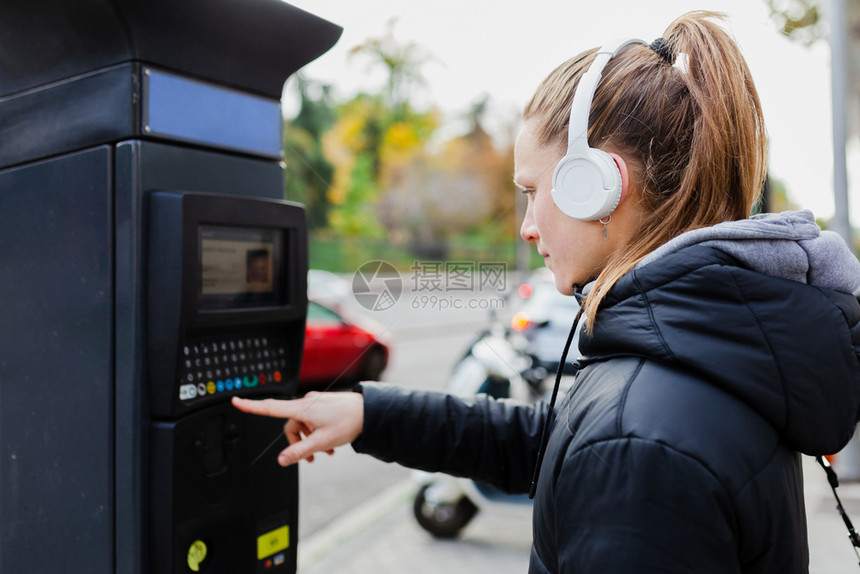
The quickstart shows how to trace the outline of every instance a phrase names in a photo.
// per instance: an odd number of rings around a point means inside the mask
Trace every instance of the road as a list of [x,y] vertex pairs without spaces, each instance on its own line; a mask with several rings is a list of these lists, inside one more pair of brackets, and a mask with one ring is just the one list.
[[[444,390],[449,375],[454,365],[489,321],[489,313],[478,297],[462,296],[448,302],[427,300],[422,294],[406,292],[393,307],[385,311],[367,311],[352,301],[347,301],[348,312],[355,313],[371,318],[390,341],[392,348],[391,360],[382,381],[422,390]],[[408,478],[410,471],[394,464],[386,464],[367,456],[357,454],[348,445],[337,450],[334,456],[318,455],[314,463],[300,462],[300,490],[299,539],[309,536],[339,516],[389,487]]]

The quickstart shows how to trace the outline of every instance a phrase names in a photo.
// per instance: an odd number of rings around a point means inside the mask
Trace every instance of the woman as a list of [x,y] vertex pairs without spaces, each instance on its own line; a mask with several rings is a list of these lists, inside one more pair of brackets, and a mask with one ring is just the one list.
[[[279,457],[284,465],[349,442],[360,452],[413,467],[469,476],[512,492],[528,492],[534,467],[541,467],[536,487],[530,572],[807,572],[808,555],[799,453],[817,455],[838,451],[852,436],[860,402],[860,307],[852,293],[860,287],[860,265],[837,235],[820,231],[807,211],[746,219],[756,201],[765,175],[765,131],[757,94],[738,48],[709,13],[694,12],[677,19],[651,46],[636,42],[580,54],[550,73],[527,106],[515,151],[515,180],[529,198],[521,235],[536,244],[562,293],[580,296],[585,319],[579,347],[581,369],[571,390],[554,413],[547,405],[532,407],[479,397],[470,402],[440,394],[409,392],[365,382],[360,392],[313,396],[297,401],[234,401],[243,411],[290,418],[285,428],[290,445]],[[540,428],[551,423],[544,456]]]

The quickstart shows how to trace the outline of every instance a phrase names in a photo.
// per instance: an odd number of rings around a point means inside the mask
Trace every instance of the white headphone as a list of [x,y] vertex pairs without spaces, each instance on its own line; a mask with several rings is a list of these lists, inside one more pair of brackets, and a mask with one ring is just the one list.
[[622,192],[622,181],[620,171],[611,156],[602,150],[590,148],[587,141],[588,122],[593,97],[604,68],[608,61],[624,47],[632,43],[648,44],[641,39],[626,39],[605,45],[599,50],[594,61],[580,79],[572,101],[569,127],[567,152],[557,165],[553,174],[552,198],[562,212],[576,219],[590,221],[603,219],[612,213],[620,201]]

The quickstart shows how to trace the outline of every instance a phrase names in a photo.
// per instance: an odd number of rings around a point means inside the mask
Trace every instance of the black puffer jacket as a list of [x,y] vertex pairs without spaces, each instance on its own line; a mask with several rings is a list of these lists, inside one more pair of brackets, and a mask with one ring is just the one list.
[[[851,438],[860,405],[860,326],[860,306],[850,293],[787,279],[761,273],[755,257],[747,258],[712,242],[685,245],[632,272],[617,283],[599,311],[593,336],[581,338],[582,367],[571,391],[561,404],[551,433],[535,499],[534,540],[529,573],[625,573],[634,572],[795,573],[808,571],[805,513],[798,452],[815,455],[836,452]],[[355,449],[410,466],[475,477],[510,491],[527,492],[546,406],[528,407],[479,397],[467,402],[440,394],[408,393],[384,386],[365,385],[365,427]],[[851,276],[856,275],[856,261],[844,260]]]

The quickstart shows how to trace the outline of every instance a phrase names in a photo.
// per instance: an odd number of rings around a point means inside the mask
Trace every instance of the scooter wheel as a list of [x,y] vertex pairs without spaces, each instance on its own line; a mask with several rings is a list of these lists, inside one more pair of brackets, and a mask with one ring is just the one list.
[[470,522],[479,509],[467,498],[463,496],[455,503],[429,503],[426,498],[426,492],[430,485],[425,485],[416,494],[413,505],[413,513],[419,525],[436,538],[456,538],[462,529]]

